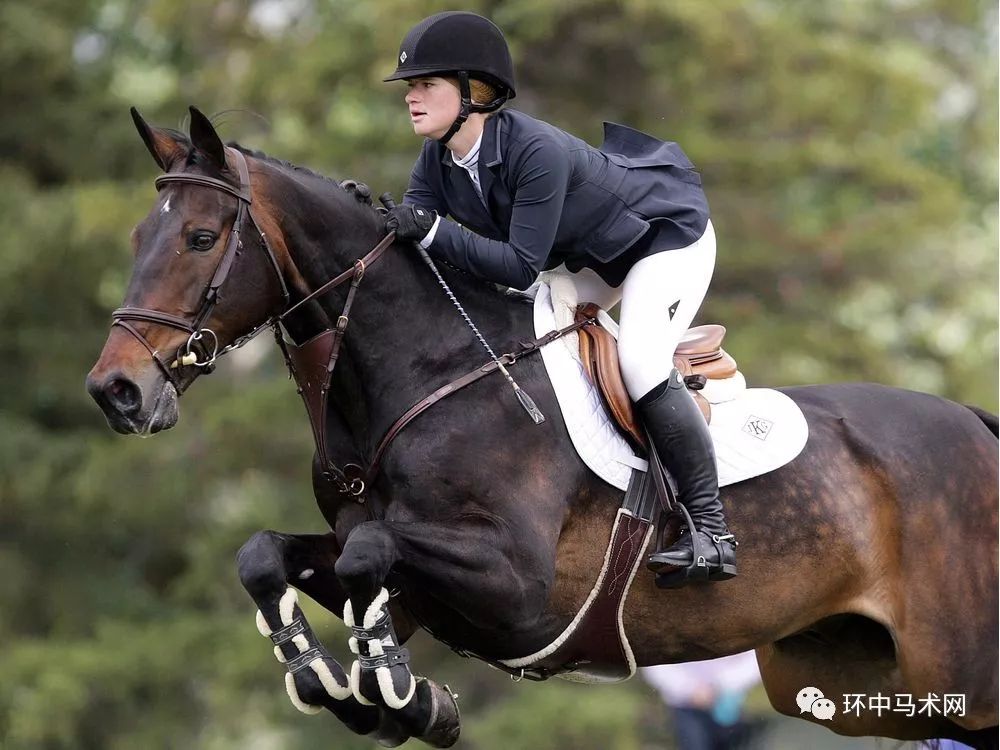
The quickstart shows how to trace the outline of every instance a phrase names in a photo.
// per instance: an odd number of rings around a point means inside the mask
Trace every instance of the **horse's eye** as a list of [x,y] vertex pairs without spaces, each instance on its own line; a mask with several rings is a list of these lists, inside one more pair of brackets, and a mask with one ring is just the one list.
[[202,252],[210,250],[214,247],[217,237],[214,233],[203,231],[193,233],[189,240],[189,246],[192,250]]

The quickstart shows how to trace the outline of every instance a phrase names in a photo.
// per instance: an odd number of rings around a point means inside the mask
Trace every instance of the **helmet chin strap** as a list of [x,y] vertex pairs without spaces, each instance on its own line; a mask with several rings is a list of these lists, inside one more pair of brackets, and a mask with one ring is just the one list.
[[437,141],[445,144],[454,136],[466,121],[471,113],[489,113],[497,110],[509,99],[509,91],[504,91],[494,100],[486,104],[477,104],[472,102],[471,90],[468,71],[457,71],[455,75],[459,81],[459,85],[461,105],[459,114],[447,132]]
[[472,111],[471,90],[467,71],[458,71],[457,76],[459,80],[459,85],[461,101],[460,111],[457,117],[447,132],[438,141],[445,145],[458,131],[468,118]]

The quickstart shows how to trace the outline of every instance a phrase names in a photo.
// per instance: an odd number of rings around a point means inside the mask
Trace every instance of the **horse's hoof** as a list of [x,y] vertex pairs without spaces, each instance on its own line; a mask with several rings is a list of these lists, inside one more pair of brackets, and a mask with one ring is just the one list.
[[379,726],[373,734],[375,741],[379,746],[389,748],[398,747],[407,741],[410,737],[409,733],[387,712],[382,712],[382,717]]
[[440,748],[448,748],[456,743],[460,734],[460,714],[457,702],[457,697],[447,686],[443,688],[428,680],[422,678],[417,685],[418,694],[423,693],[420,697],[420,702],[423,706],[425,698],[430,701],[431,713],[425,731],[420,735],[419,739],[433,747]]

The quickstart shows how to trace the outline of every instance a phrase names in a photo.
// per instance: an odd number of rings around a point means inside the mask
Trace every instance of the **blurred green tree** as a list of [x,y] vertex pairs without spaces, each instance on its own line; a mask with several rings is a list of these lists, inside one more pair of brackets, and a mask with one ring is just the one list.
[[[110,434],[81,384],[107,333],[108,313],[121,300],[130,264],[128,232],[150,206],[155,169],[133,129],[126,108],[135,104],[152,123],[178,126],[189,102],[216,114],[225,136],[317,170],[401,193],[419,145],[403,116],[402,86],[381,84],[409,24],[444,7],[440,2],[113,0],[6,0],[0,7],[0,259],[0,575],[0,746],[10,750],[117,748],[370,747],[326,716],[305,720],[284,700],[280,671],[252,624],[253,607],[236,580],[232,555],[258,528],[321,529],[309,486],[310,435],[298,398],[266,342],[241,352],[185,397],[185,419],[151,444]],[[518,63],[518,107],[598,143],[601,119],[619,121],[680,142],[702,170],[720,240],[719,268],[704,316],[730,325],[730,348],[753,383],[780,385],[853,379],[876,380],[997,408],[997,21],[995,4],[980,0],[840,0],[836,2],[651,0],[474,0],[465,6],[493,17],[507,32]],[[592,691],[571,685],[522,686],[419,638],[416,666],[462,691],[467,746],[483,750],[514,745],[633,749],[643,740],[633,721],[649,698],[638,685]],[[313,606],[309,611],[330,646],[345,642],[343,626]],[[586,722],[556,726],[572,711]]]

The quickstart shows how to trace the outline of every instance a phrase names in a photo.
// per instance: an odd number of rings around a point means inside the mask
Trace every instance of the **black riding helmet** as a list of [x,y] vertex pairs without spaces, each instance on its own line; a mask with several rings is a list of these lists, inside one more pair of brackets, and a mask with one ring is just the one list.
[[[473,112],[491,112],[497,110],[509,99],[515,96],[513,64],[506,41],[501,30],[489,20],[475,13],[459,11],[437,13],[425,19],[411,29],[401,43],[395,72],[383,81],[404,80],[427,76],[453,75],[458,78],[461,98],[460,113],[448,132],[439,140],[445,144]],[[500,92],[496,99],[486,104],[472,103],[469,82],[470,77],[490,84]]]

